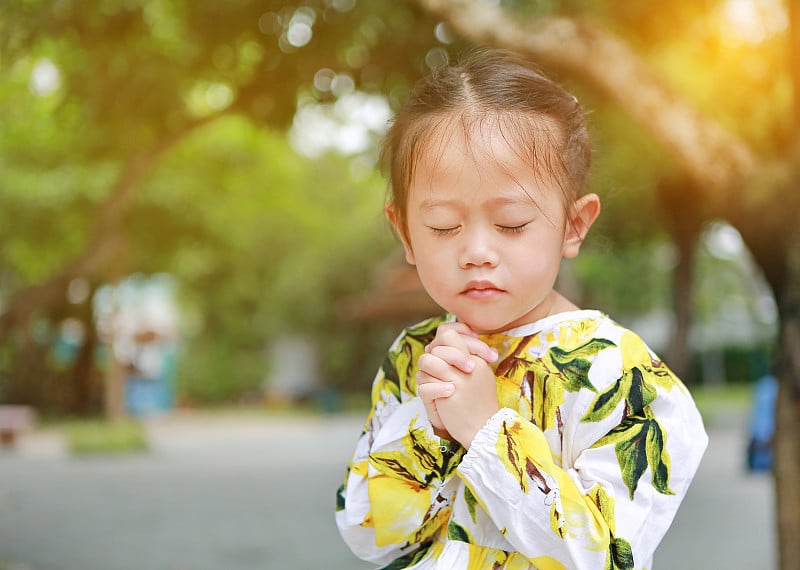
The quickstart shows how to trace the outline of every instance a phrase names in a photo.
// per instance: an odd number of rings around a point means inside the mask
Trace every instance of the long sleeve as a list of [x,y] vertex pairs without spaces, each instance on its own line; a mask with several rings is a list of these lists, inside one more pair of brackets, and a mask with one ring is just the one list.
[[[654,550],[670,525],[694,475],[707,442],[701,419],[685,388],[646,348],[636,335],[624,333],[618,346],[586,343],[572,351],[573,359],[565,351],[550,353],[534,364],[534,372],[528,374],[532,384],[541,386],[538,394],[564,400],[558,408],[542,401],[539,410],[552,409],[554,418],[541,420],[546,432],[513,409],[503,408],[479,432],[457,470],[459,477],[511,546],[537,568],[603,569],[649,569]],[[589,367],[588,374],[574,394],[569,393],[571,371]],[[548,377],[548,370],[559,372]]]
[[457,481],[453,473],[463,453],[463,449],[439,438],[434,433],[412,379],[418,351],[433,337],[425,332],[436,331],[433,325],[401,336],[392,347],[373,384],[371,410],[349,466],[345,481],[338,494],[336,521],[343,539],[359,558],[382,564],[401,558],[405,560],[401,567],[424,555],[443,531],[451,511],[451,503]]
[[651,570],[654,551],[670,525],[698,467],[708,441],[702,421],[688,390],[636,335],[596,311],[577,311],[550,317],[512,330],[481,337],[501,355],[495,366],[499,409],[477,434],[467,451],[435,436],[416,390],[417,361],[443,319],[426,321],[404,332],[390,349],[373,385],[372,407],[338,496],[336,519],[342,537],[358,557],[393,568],[413,567],[419,570]]

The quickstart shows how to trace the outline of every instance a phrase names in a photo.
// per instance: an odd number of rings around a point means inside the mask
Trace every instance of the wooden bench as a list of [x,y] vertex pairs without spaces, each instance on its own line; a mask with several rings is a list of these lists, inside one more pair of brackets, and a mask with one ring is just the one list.
[[34,410],[28,406],[14,405],[0,405],[0,447],[5,448],[12,448],[15,444],[20,433],[31,428],[35,422],[36,418],[36,414]]

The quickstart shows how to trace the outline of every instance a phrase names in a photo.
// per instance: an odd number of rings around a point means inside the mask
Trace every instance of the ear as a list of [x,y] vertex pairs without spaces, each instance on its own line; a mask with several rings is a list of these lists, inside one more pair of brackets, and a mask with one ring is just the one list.
[[388,219],[392,225],[404,248],[406,261],[411,265],[415,265],[415,258],[408,238],[406,229],[404,224],[401,220],[394,203],[390,202],[385,205],[385,212]]
[[569,215],[567,222],[562,255],[566,258],[573,258],[577,256],[580,248],[590,228],[599,215],[601,208],[600,199],[596,194],[591,193],[580,197],[573,204],[570,208]]

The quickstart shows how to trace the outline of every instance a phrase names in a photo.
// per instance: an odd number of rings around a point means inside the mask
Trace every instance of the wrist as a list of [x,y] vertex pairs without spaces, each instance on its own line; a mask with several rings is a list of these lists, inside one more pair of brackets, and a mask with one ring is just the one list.
[[457,439],[466,450],[469,450],[475,438],[478,434],[492,419],[500,409],[498,406],[483,416],[483,420],[477,420],[475,423],[465,427],[456,439]]

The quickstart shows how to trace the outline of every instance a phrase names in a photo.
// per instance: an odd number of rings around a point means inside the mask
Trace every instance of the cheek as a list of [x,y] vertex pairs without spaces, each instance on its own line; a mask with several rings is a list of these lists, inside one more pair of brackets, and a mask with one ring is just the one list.
[[506,252],[506,262],[511,264],[517,274],[522,277],[526,276],[537,277],[554,274],[558,272],[562,258],[562,241],[556,236],[552,234],[545,236],[540,236],[539,239],[529,241]]

